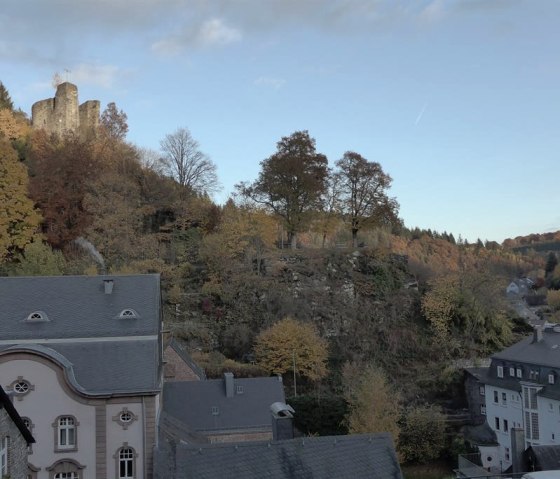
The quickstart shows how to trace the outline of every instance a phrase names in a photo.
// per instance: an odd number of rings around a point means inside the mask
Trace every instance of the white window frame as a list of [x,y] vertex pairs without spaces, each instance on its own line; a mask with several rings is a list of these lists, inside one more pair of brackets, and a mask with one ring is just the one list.
[[62,415],[57,418],[53,425],[55,432],[55,452],[66,451],[73,451],[77,450],[78,444],[78,429],[79,423],[75,417],[71,415]]
[[522,378],[523,376],[522,372],[522,368],[518,367],[516,369],[516,374],[517,378]]
[[504,376],[504,370],[503,366],[499,365],[497,367],[497,377],[499,378],[503,378]]
[[133,448],[129,446],[124,446],[119,449],[117,457],[117,479],[131,479],[135,478],[135,460],[136,456],[135,452]]
[[515,377],[515,369],[514,367],[510,367],[509,370],[509,374],[511,377]]
[[549,373],[548,376],[548,383],[552,385],[555,384],[555,374],[553,373]]

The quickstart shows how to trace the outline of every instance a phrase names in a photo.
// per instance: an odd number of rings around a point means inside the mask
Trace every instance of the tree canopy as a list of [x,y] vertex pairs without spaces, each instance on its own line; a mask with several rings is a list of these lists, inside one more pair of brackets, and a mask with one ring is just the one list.
[[326,156],[316,152],[315,140],[309,136],[308,131],[296,131],[292,135],[282,138],[277,144],[277,152],[261,162],[261,170],[258,178],[251,186],[243,183],[237,185],[242,194],[260,204],[265,205],[278,215],[283,218],[291,246],[295,249],[297,242],[297,235],[308,223],[308,212],[318,209],[321,201],[321,197],[327,187],[328,163]]
[[26,167],[18,160],[17,154],[8,141],[0,138],[0,261],[13,254],[24,249],[26,245],[36,238],[37,230],[40,220],[40,216],[34,208],[33,203],[28,196],[28,176]]
[[338,179],[341,211],[350,224],[354,246],[357,247],[357,234],[364,227],[390,221],[396,219],[398,211],[398,204],[395,199],[387,196],[387,191],[391,184],[392,180],[390,176],[384,172],[380,164],[376,162],[370,162],[357,153],[348,150],[336,164],[338,168],[336,175]]
[[217,176],[217,168],[210,158],[201,151],[199,147],[199,143],[193,138],[190,132],[187,128],[179,128],[174,133],[166,135],[164,139],[160,142],[161,149],[164,154],[164,165],[167,172],[188,192],[193,192],[197,194],[205,194],[209,195],[215,192],[219,189],[219,184]]
[[254,349],[257,362],[262,368],[276,374],[283,374],[295,369],[296,373],[313,381],[320,379],[327,374],[326,362],[328,353],[327,342],[319,336],[315,328],[310,324],[300,322],[290,317],[286,317],[271,327],[261,332],[256,339]]

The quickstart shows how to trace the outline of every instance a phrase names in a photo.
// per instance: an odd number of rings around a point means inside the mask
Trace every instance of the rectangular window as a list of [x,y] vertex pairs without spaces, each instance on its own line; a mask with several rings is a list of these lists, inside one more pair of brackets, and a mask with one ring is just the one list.
[[548,383],[551,384],[555,384],[555,375],[552,373],[551,372],[548,376]]
[[510,367],[509,370],[509,375],[512,377],[516,376],[515,375],[515,369],[514,367]]
[[498,391],[494,391],[494,403],[498,403],[499,402],[499,398]]
[[539,440],[539,431],[538,414],[536,413],[531,413],[531,419],[532,439],[535,440]]
[[241,385],[237,385],[236,388],[236,393],[239,394],[243,394],[244,392],[243,386]]
[[531,439],[531,428],[530,417],[530,413],[526,411],[525,414],[525,433],[526,439]]
[[505,451],[505,457],[506,461],[509,461],[510,459],[510,448],[507,448],[506,446]]
[[508,421],[509,420],[505,419],[503,421],[503,430],[504,432],[508,432],[509,430],[509,426]]
[[483,386],[479,386],[479,393],[481,396],[485,396],[485,387]]
[[497,416],[495,419],[495,428],[498,432],[500,429],[500,420]]
[[8,445],[9,439],[7,436],[2,438],[0,445],[0,473],[2,477],[7,476],[9,472],[8,469]]
[[505,405],[507,404],[507,394],[504,392],[502,392],[502,404]]
[[503,366],[497,366],[497,375],[499,378],[503,378]]
[[213,415],[219,415],[219,408],[217,406],[213,406],[211,409],[212,416]]
[[481,405],[480,407],[480,411],[481,415],[486,415],[486,407],[485,405]]
[[522,378],[523,374],[522,376],[522,369],[518,367],[516,370],[517,378]]

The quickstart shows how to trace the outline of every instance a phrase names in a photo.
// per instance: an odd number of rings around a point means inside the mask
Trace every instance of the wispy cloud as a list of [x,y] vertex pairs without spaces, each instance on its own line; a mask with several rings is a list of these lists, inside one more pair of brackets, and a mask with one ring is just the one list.
[[254,82],[255,85],[260,86],[269,87],[277,90],[281,88],[285,85],[286,81],[286,80],[281,78],[265,77],[264,76],[256,79]]
[[94,85],[106,88],[112,88],[116,82],[117,78],[121,71],[118,67],[111,65],[99,65],[82,63],[75,66],[71,69],[68,70],[68,76],[73,83]]
[[173,55],[191,47],[203,47],[224,46],[241,40],[242,34],[240,30],[229,26],[221,19],[213,18],[195,26],[190,25],[184,28],[178,33],[167,37],[152,44],[152,50],[160,54]]

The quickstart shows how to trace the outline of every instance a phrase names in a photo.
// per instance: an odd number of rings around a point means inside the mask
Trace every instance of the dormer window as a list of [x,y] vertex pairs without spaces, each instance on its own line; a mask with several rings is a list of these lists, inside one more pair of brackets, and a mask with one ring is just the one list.
[[128,308],[120,312],[118,318],[123,319],[134,319],[139,318],[139,315],[134,309]]
[[552,385],[553,384],[555,384],[555,373],[549,373],[548,376],[548,383]]
[[49,320],[45,312],[41,311],[34,311],[27,316],[24,321],[27,322],[44,322],[49,321]]
[[503,366],[498,365],[497,368],[497,376],[498,378],[502,378],[504,377],[504,373]]

